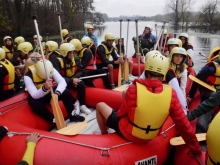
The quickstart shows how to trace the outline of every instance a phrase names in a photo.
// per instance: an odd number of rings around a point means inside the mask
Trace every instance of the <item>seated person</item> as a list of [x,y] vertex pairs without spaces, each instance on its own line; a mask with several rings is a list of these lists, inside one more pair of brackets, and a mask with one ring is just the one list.
[[[66,88],[67,85],[65,81],[62,76],[58,73],[56,69],[54,69],[50,61],[47,60],[45,61],[47,69],[49,75],[49,79],[47,79],[42,59],[36,63],[36,64],[29,67],[29,70],[24,77],[25,84],[28,92],[29,93],[28,98],[28,102],[33,111],[38,115],[44,119],[49,122],[54,122],[54,115],[47,109],[46,104],[50,102],[51,100],[51,94],[50,89],[52,88],[54,91],[55,96],[58,102],[58,99],[62,100],[62,101],[67,112],[69,118],[71,122],[83,121],[86,119],[85,118],[76,114],[74,108],[73,104],[77,101],[76,100]],[[55,81],[57,85],[56,87],[53,87],[53,81]],[[72,110],[73,112],[74,115],[72,115]]]
[[[152,139],[157,136],[160,132],[159,130],[168,116],[172,118],[174,122],[176,127],[190,149],[191,154],[196,156],[201,154],[201,149],[199,145],[191,125],[185,115],[178,100],[175,92],[170,86],[162,84],[162,80],[166,74],[169,68],[169,60],[165,57],[160,54],[156,54],[148,57],[147,63],[145,65],[145,74],[148,78],[145,80],[138,79],[134,80],[133,84],[129,87],[125,95],[125,98],[119,110],[117,111],[114,110],[105,103],[98,103],[96,107],[97,116],[97,120],[102,134],[108,134],[107,129],[108,127],[113,129],[120,135],[130,141],[138,143],[144,143]],[[160,102],[160,104],[156,103]]]

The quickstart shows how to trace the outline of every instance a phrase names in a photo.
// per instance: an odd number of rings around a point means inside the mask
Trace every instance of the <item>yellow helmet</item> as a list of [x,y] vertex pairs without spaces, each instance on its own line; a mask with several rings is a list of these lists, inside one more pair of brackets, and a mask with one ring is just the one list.
[[86,36],[82,38],[81,41],[82,45],[87,45],[88,46],[92,43],[91,39],[87,36]]
[[[115,37],[115,44],[118,45],[120,38],[121,37]],[[124,41],[124,38],[121,38],[122,42]]]
[[178,47],[182,47],[182,43],[180,39],[174,38],[170,38],[167,43],[167,45],[178,45]]
[[88,24],[87,29],[93,29],[95,28],[91,25],[89,25]]
[[47,40],[46,45],[49,49],[50,52],[55,51],[58,49],[58,45],[57,42],[53,41],[48,41]]
[[[43,79],[45,80],[47,79],[46,72],[44,67],[43,60],[39,60],[35,65],[37,75]],[[45,60],[45,63],[46,65],[49,78],[52,78],[54,71],[53,65],[52,64],[49,60]]]
[[167,31],[168,33],[167,29],[164,29],[164,30],[163,34],[166,35],[167,35]]
[[68,34],[69,34],[68,30],[66,29],[62,29],[61,32],[63,37],[64,37]]
[[15,43],[18,45],[21,43],[25,42],[25,40],[22,36],[18,36],[20,37],[16,37],[14,40],[14,44]]
[[107,42],[107,40],[115,40],[115,36],[111,33],[107,33],[105,36],[105,42]]
[[29,42],[24,42],[18,45],[18,50],[22,51],[24,54],[28,54],[31,50],[33,50],[32,44]]
[[8,39],[9,39],[13,42],[12,38],[9,36],[5,36],[3,39],[4,44],[6,44],[5,40]]
[[69,43],[64,43],[60,45],[60,49],[58,50],[60,50],[60,54],[64,57],[66,57],[69,51],[71,51],[75,50],[75,48],[73,44]]
[[[33,39],[37,39],[37,35],[35,35],[34,34]],[[40,36],[40,41],[42,41],[42,36]]]
[[163,75],[163,77],[166,75],[169,68],[169,63],[170,65],[169,59],[164,56],[158,51],[154,50],[155,51],[151,51],[145,56],[147,56],[147,60],[145,64],[145,69],[146,71],[150,71],[157,74],[162,75]]
[[184,37],[188,40],[189,39],[189,35],[186,33],[182,33],[179,35],[179,39],[180,37]]
[[0,48],[0,60],[5,59],[5,53],[4,49]]
[[73,39],[69,42],[73,45],[74,45],[76,51],[80,51],[83,47],[82,48],[82,43],[77,39]]
[[172,49],[170,54],[170,58],[171,62],[174,54],[179,54],[183,55],[183,61],[180,63],[183,63],[184,62],[186,57],[187,57],[187,53],[185,49],[181,47],[176,47]]

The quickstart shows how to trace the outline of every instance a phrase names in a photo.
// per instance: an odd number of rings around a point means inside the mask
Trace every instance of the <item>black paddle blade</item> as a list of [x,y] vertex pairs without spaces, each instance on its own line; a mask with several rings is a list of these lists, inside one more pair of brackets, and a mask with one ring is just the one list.
[[31,17],[34,21],[35,20],[37,19],[37,16],[35,15]]

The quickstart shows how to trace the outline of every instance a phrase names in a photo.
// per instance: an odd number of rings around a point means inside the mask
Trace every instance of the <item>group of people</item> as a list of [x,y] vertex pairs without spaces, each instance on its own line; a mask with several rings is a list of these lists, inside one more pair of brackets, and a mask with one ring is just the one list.
[[[142,62],[145,66],[145,70],[139,80],[131,75],[133,62],[127,59],[124,52],[123,39],[116,37],[111,33],[106,34],[103,42],[99,46],[96,36],[92,33],[94,28],[90,25],[87,29],[88,33],[80,41],[74,38],[69,34],[67,29],[62,29],[63,43],[59,46],[55,41],[46,41],[44,49],[47,58],[46,63],[49,79],[46,75],[40,51],[38,42],[34,51],[32,45],[28,42],[16,42],[17,46],[16,51],[21,61],[12,62],[16,53],[10,55],[5,49],[0,49],[0,64],[6,69],[8,78],[2,78],[8,82],[2,85],[8,89],[14,89],[15,78],[18,70],[22,73],[20,62],[25,66],[26,61],[28,57],[33,61],[32,65],[29,65],[27,71],[24,75],[24,80],[26,88],[29,93],[28,102],[34,112],[49,122],[55,122],[53,114],[46,108],[45,104],[51,100],[50,89],[54,91],[57,100],[62,100],[66,109],[70,121],[83,121],[86,119],[78,114],[80,110],[88,115],[91,111],[85,106],[85,86],[95,87],[91,80],[80,80],[80,77],[89,76],[108,72],[110,79],[106,76],[102,77],[103,83],[107,89],[115,89],[113,69],[123,65],[125,60],[128,60],[129,69],[129,79],[134,81],[124,93],[124,100],[119,110],[114,110],[105,103],[102,102],[97,104],[96,109],[97,120],[102,134],[108,134],[108,128],[112,128],[121,136],[132,142],[144,143],[158,135],[161,127],[168,116],[171,116],[180,134],[183,138],[190,149],[192,155],[197,156],[201,154],[201,150],[189,120],[190,121],[209,111],[215,107],[220,105],[218,100],[219,90],[211,97],[204,92],[202,103],[194,111],[187,114],[187,103],[193,98],[199,85],[194,82],[188,96],[186,94],[187,77],[193,64],[192,60],[193,54],[193,47],[189,42],[189,35],[185,33],[180,34],[179,38],[168,38],[165,48],[162,53],[153,49],[157,39],[152,33],[152,27],[146,26],[143,33],[139,36],[140,48],[137,47],[137,41],[135,37],[133,39],[136,51],[140,49],[140,53],[135,53],[134,58],[140,58]],[[198,73],[197,77],[215,86],[219,86],[219,57],[210,62]],[[77,90],[78,100],[73,97],[67,88],[73,88]],[[11,38],[5,37],[4,41],[6,45],[9,43],[13,43]],[[39,53],[37,57],[29,55],[37,49]],[[210,159],[217,163],[216,158],[210,156]],[[164,31],[165,38],[168,33]],[[11,63],[10,67],[5,66]],[[163,85],[164,82],[170,85]],[[10,46],[5,46],[8,50]],[[111,55],[113,60],[109,60]],[[116,45],[112,46],[115,41]]]

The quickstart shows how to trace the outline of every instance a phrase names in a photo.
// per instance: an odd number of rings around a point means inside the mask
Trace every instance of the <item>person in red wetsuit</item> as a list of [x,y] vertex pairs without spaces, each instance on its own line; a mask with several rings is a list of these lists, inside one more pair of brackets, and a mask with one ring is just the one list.
[[185,141],[187,145],[190,149],[190,153],[194,155],[198,155],[201,153],[201,149],[196,138],[193,130],[190,124],[183,111],[175,91],[168,85],[163,85],[161,81],[166,74],[168,70],[169,66],[169,60],[161,54],[156,53],[149,56],[147,61],[145,65],[145,72],[147,79],[145,80],[138,79],[134,80],[133,84],[129,86],[125,95],[125,98],[119,110],[117,111],[114,110],[106,104],[102,102],[97,104],[96,109],[97,120],[102,134],[108,134],[107,127],[114,129],[116,132],[128,140],[134,142],[139,143],[143,143],[154,138],[160,133],[160,129],[168,116],[172,118],[175,124],[178,131]]

